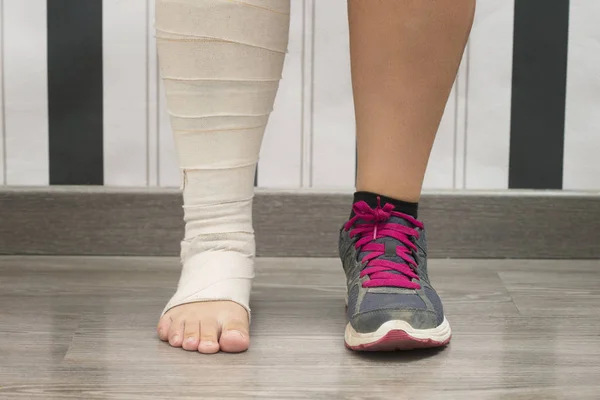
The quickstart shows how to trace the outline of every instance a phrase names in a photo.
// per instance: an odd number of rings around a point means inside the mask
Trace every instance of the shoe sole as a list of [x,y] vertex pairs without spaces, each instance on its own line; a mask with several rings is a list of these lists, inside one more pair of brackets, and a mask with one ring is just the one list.
[[423,348],[431,348],[445,346],[450,342],[451,336],[451,329],[446,317],[438,327],[430,329],[414,329],[410,324],[405,321],[399,320],[393,320],[382,324],[378,330],[370,333],[357,333],[349,322],[345,331],[345,344],[347,348],[357,351],[386,351],[409,350]]

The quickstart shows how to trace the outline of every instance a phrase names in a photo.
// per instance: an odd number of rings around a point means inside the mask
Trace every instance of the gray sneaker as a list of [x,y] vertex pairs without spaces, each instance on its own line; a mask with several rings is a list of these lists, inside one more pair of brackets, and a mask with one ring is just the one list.
[[354,215],[340,230],[339,253],[347,279],[347,316],[349,321],[345,331],[345,343],[348,348],[355,350],[382,351],[444,346],[449,343],[451,336],[450,326],[444,315],[441,300],[431,285],[427,272],[427,249],[424,225],[413,217],[393,210],[394,206],[388,203],[382,208],[378,197],[378,206],[372,209],[364,200],[353,204]]

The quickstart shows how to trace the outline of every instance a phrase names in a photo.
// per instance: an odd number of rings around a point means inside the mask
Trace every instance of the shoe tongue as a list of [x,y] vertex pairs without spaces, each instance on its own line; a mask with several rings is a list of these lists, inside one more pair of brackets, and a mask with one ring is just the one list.
[[[406,262],[393,251],[393,255],[389,255],[389,250],[391,249],[395,250],[398,246],[402,247],[406,247],[406,245],[400,241],[392,237],[382,237],[373,241],[372,243],[383,244],[386,249],[386,254],[380,255],[377,259],[393,261],[394,262],[403,264]],[[413,228],[413,225],[408,221],[402,218],[396,216],[392,216],[386,221],[381,224],[388,223],[397,224]],[[361,251],[358,256],[360,261],[371,252],[367,251]],[[357,223],[360,224],[365,222],[362,220],[358,220]],[[395,271],[389,271],[395,274],[400,274],[399,272]]]

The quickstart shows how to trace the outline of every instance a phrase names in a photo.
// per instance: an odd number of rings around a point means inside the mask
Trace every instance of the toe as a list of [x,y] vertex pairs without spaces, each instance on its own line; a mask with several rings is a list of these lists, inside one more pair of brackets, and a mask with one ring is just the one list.
[[199,343],[200,327],[200,322],[197,320],[187,320],[185,324],[182,347],[186,350],[193,351],[197,351]]
[[170,345],[174,347],[181,347],[183,340],[183,332],[185,324],[184,320],[183,319],[179,320],[173,320],[170,327],[168,334],[168,340]]
[[210,354],[215,353],[219,351],[219,326],[216,320],[206,320],[201,322],[201,337],[200,342],[197,348],[199,352],[204,353]]
[[220,347],[222,351],[229,352],[242,352],[247,350],[249,346],[248,321],[232,320],[224,325],[220,339]]
[[167,341],[168,339],[168,335],[171,323],[171,319],[168,315],[164,315],[160,320],[157,327],[157,331],[159,338],[163,341]]

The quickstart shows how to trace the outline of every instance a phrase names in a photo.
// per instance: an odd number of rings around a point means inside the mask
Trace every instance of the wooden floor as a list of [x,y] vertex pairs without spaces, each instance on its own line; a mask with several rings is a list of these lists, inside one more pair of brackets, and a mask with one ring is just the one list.
[[253,299],[252,341],[250,351],[240,355],[219,354],[210,356],[170,348],[155,337],[155,323],[179,276],[176,258],[116,258],[0,257],[0,399],[393,399],[600,399],[600,261],[431,260],[433,282],[442,296],[455,337],[446,350],[380,354],[356,354],[343,347],[343,332],[345,324],[343,275],[336,259],[260,259]]

